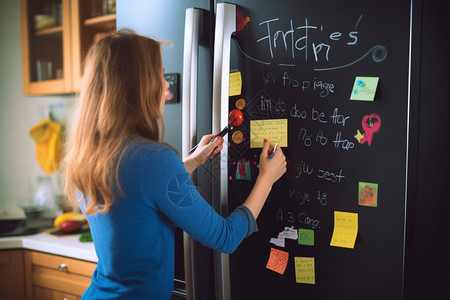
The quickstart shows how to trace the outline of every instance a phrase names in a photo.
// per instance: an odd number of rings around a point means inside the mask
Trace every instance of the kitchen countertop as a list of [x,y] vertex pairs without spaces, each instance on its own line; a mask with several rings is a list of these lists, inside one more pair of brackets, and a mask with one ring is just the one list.
[[56,236],[46,232],[42,232],[37,234],[22,236],[4,237],[0,238],[0,250],[13,249],[19,248],[39,251],[51,254],[59,255],[97,263],[98,259],[96,255],[93,242],[80,242],[79,238],[81,234],[62,236]]

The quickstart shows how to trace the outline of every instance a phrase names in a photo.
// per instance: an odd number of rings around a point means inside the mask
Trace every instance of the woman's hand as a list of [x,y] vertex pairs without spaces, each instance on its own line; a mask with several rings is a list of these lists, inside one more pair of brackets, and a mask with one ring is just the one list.
[[280,146],[277,148],[272,158],[269,158],[270,152],[269,154],[270,146],[269,141],[265,138],[264,143],[260,157],[259,168],[259,178],[267,184],[273,185],[286,171],[286,159]]
[[286,159],[281,148],[277,148],[272,158],[269,158],[269,152],[270,148],[269,141],[265,139],[260,157],[259,168],[259,174],[254,186],[247,199],[243,204],[245,206],[251,211],[255,219],[258,217],[265,203],[274,183],[286,172]]
[[[212,134],[203,136],[195,151],[192,154],[185,158],[184,163],[185,167],[189,174],[190,174],[198,167],[207,161],[208,159],[213,157],[222,150],[223,146],[223,139],[215,134]],[[210,140],[215,139],[212,141]]]

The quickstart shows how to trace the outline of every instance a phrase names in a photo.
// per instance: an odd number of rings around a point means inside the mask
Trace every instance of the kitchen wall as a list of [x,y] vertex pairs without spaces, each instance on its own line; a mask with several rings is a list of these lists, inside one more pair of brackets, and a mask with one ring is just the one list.
[[[70,111],[73,106],[75,95],[69,95],[38,97],[27,97],[22,94],[22,72],[20,26],[20,0],[0,0],[0,7],[0,218],[11,216],[24,216],[17,204],[34,194],[34,187],[38,176],[45,175],[38,164],[34,152],[35,145],[29,134],[29,129],[43,118],[49,110],[53,111],[56,117],[62,120],[70,117]],[[52,175],[52,181],[56,189],[60,189],[58,175]]]

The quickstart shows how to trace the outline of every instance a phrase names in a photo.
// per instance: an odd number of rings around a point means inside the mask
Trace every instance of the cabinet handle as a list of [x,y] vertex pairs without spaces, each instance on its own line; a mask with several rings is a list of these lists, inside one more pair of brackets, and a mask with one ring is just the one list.
[[61,271],[62,272],[67,270],[67,265],[63,263],[59,265],[58,270],[59,271]]

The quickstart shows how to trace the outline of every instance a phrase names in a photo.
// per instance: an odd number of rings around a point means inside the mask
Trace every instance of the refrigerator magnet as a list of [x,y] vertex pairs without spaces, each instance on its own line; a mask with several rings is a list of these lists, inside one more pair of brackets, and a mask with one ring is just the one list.
[[250,164],[249,161],[244,161],[242,160],[237,163],[236,175],[236,179],[239,180],[251,180]]

